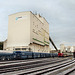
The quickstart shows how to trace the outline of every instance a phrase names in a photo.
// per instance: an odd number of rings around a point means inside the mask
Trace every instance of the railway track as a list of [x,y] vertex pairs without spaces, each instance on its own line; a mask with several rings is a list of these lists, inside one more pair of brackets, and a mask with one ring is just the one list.
[[67,70],[63,71],[62,72],[57,74],[58,75],[75,75],[75,65],[73,66],[68,65],[70,66]]
[[[27,75],[27,74],[32,74],[32,75],[36,74],[39,75],[39,74],[44,74],[44,73],[47,73],[49,71],[55,70],[53,69],[53,67],[56,69],[63,67],[63,66],[67,66],[67,65],[74,63],[74,60],[68,60],[68,59],[60,59],[58,58],[58,60],[57,59],[56,60],[55,59],[51,59],[49,58],[47,60],[35,61],[35,62],[34,61],[33,62],[26,63],[26,62],[25,63],[24,62],[20,64],[17,65],[15,65],[16,63],[14,65],[11,64],[11,65],[5,65],[5,66],[2,66],[0,65],[0,74],[2,74],[5,73],[5,75],[7,74],[8,75],[8,73],[11,73],[10,75],[12,75],[14,72],[15,74],[20,74],[21,75],[22,74],[23,75],[24,74],[24,75]],[[68,63],[68,64],[64,65],[63,64]],[[55,68],[56,67],[59,66],[58,68]],[[60,67],[61,64],[62,66]],[[60,63],[62,63],[60,64]],[[54,64],[56,64],[54,65]],[[45,70],[47,70],[45,71]],[[21,72],[19,73],[19,72]],[[67,61],[66,60],[67,60]],[[11,65],[12,65],[12,66]],[[24,71],[24,72],[23,72]]]
[[[22,75],[54,75],[55,74],[56,75],[56,71],[55,73],[54,71],[66,66],[71,64],[75,62],[74,61],[70,62],[72,61],[67,61],[69,62],[65,62],[60,64],[61,63],[51,65],[50,67],[50,65],[44,66],[40,68],[36,68],[29,70],[27,70],[27,71],[23,73],[23,71],[20,73],[17,74]],[[66,63],[68,64],[65,64]]]
[[[23,66],[21,65],[27,65],[32,64],[41,63],[45,61],[46,62],[50,61],[61,60],[59,58],[57,59],[45,58],[47,59],[44,59],[32,60],[23,61],[15,62],[16,61],[7,63],[3,64],[5,63],[1,64],[0,63],[0,68],[2,68],[7,67],[5,68],[12,66],[10,67],[14,66],[12,67],[17,66],[21,66],[19,65]],[[67,60],[65,59],[64,59],[62,60]]]
[[[28,62],[35,61],[33,62],[38,61],[47,60],[48,58],[39,58],[35,59],[30,59],[20,60],[16,60],[4,61],[0,61],[0,65],[5,64],[15,63],[24,62]],[[59,58],[57,57],[57,59],[61,59]],[[54,59],[52,58],[50,58],[50,59]],[[55,57],[55,59],[56,59],[56,58]]]
[[[30,59],[20,60],[16,60],[4,61],[0,61],[0,65],[5,64],[3,65],[13,63],[25,62],[27,62],[31,61],[29,62],[34,61],[38,61],[47,60],[48,58],[38,58],[36,59]],[[61,58],[55,57],[55,59],[59,59],[57,60],[61,59]],[[63,58],[64,59],[69,59],[67,58]],[[54,58],[49,58],[51,59],[52,59]]]
[[[25,62],[29,61],[27,62],[32,61],[36,61],[43,60],[47,60],[49,58],[38,58],[36,59],[30,59],[20,60],[16,60],[4,61],[0,61],[0,65],[2,64],[6,64],[15,63],[21,62]],[[51,59],[52,59],[52,58],[51,57]]]

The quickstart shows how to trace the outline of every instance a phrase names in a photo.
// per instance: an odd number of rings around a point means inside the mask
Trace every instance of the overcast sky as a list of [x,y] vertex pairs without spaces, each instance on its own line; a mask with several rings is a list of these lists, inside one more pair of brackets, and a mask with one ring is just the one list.
[[75,33],[74,35],[75,31],[75,0],[0,0],[0,41],[5,41],[3,40],[7,39],[8,27],[8,15],[19,12],[26,11],[32,11],[33,13],[37,13],[44,17],[46,17],[44,18],[48,21],[49,25],[49,32],[51,37],[56,45],[56,46],[60,47],[58,46],[62,43],[66,45],[68,45],[75,46]]

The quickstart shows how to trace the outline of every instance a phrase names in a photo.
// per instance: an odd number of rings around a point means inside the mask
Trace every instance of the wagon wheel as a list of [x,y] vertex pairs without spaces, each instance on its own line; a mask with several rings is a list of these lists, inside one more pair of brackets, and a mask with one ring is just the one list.
[[5,61],[4,60],[6,59],[4,55],[2,58],[1,56],[1,60]]
[[10,57],[7,57],[7,60],[10,60]]

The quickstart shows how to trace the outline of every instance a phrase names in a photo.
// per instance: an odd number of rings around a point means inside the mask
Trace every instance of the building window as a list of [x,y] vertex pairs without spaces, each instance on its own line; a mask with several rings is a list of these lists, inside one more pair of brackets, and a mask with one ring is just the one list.
[[38,24],[37,27],[38,29]]
[[33,24],[34,26],[34,21]]
[[15,48],[15,50],[20,50],[20,48]]
[[34,32],[35,32],[34,28],[33,31]]
[[29,48],[29,52],[30,51],[33,49]]
[[22,50],[26,50],[28,48],[22,48]]

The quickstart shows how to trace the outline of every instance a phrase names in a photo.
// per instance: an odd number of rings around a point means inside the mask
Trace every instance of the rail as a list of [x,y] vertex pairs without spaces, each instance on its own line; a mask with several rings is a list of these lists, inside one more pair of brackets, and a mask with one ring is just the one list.
[[[27,64],[22,64],[22,63],[18,65],[13,66],[13,65],[9,67],[4,66],[6,67],[4,68],[5,67],[0,68],[0,73],[3,73],[1,74],[5,73],[9,74],[8,73],[11,75],[13,75],[15,73],[16,74],[20,74],[21,75],[25,74],[25,75],[29,74],[33,75],[34,74],[38,74],[36,75],[41,74],[43,74],[48,72],[49,71],[53,71],[53,70],[61,67],[66,66],[75,62],[74,60],[66,59],[58,59],[54,60],[56,59],[52,60],[53,59],[49,60],[50,59],[46,60],[45,60],[41,62],[29,63],[30,64],[25,63]],[[66,63],[68,64],[65,64]],[[58,66],[58,67],[57,68],[57,66]],[[14,73],[13,73],[13,72],[14,72]]]

